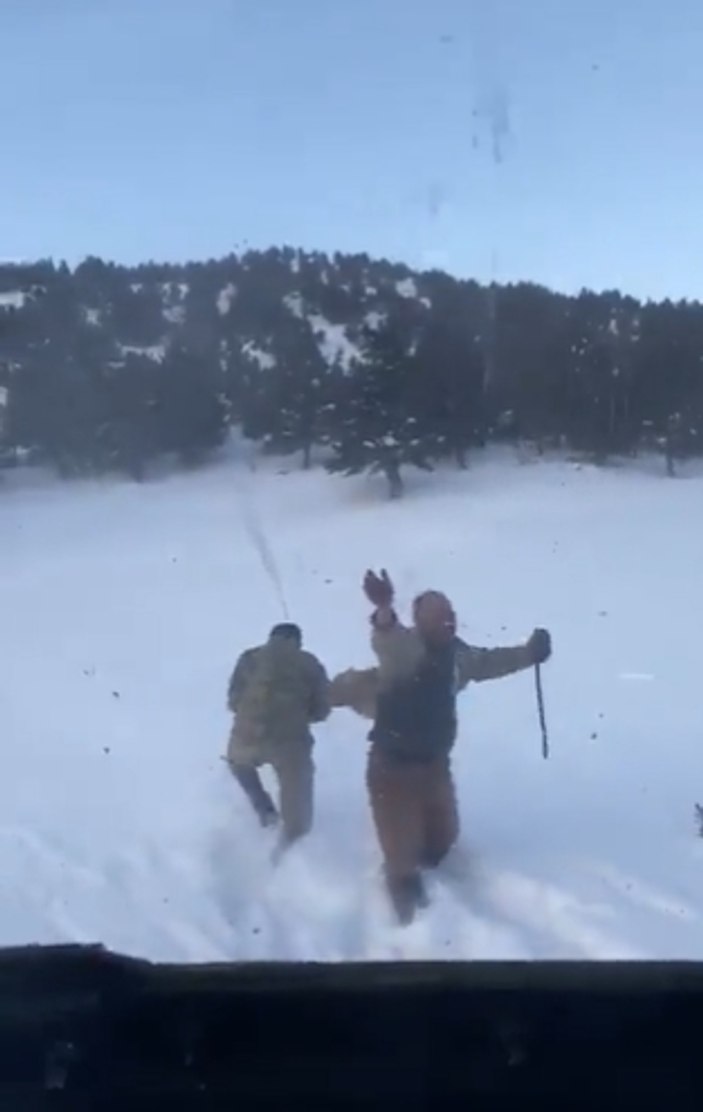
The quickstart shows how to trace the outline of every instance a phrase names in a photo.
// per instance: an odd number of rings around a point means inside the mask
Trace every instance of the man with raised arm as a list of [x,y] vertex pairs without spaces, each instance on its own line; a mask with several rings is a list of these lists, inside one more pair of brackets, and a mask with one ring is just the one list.
[[403,924],[411,921],[417,908],[427,903],[420,870],[438,866],[459,836],[459,820],[451,767],[451,753],[457,733],[456,695],[470,683],[500,678],[546,661],[552,652],[549,632],[538,628],[524,645],[489,649],[471,647],[457,636],[455,611],[447,597],[439,591],[425,591],[414,600],[412,627],[402,625],[393,606],[394,590],[388,574],[367,572],[363,591],[375,608],[372,616],[372,647],[378,659],[378,669],[348,670],[332,682],[332,704],[347,707],[373,719],[367,770],[367,785],[374,822],[384,861],[386,885],[397,916]]

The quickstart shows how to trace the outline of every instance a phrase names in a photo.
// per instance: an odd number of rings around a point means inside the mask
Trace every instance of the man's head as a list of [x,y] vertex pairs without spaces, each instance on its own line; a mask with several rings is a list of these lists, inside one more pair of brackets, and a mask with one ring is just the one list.
[[415,626],[422,637],[428,641],[438,643],[451,641],[456,636],[456,615],[452,605],[447,596],[437,590],[429,590],[418,595],[414,602],[413,611]]
[[300,627],[293,623],[286,622],[275,625],[270,632],[270,639],[278,639],[294,643],[299,649],[302,645],[302,633]]

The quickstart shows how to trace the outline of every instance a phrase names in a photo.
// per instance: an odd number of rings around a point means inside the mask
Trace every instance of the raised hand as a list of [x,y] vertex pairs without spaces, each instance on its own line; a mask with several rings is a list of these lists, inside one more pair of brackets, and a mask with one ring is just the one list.
[[382,569],[379,576],[370,569],[366,573],[363,582],[363,589],[370,602],[377,608],[390,607],[393,601],[394,588],[386,570]]

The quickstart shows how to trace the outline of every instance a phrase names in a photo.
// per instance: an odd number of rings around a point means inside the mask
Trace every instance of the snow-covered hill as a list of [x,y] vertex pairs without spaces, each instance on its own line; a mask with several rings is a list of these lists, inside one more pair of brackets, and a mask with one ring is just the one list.
[[[167,477],[143,487],[110,482],[59,485],[30,472],[14,474],[0,489],[0,695],[3,771],[0,783],[1,944],[81,940],[157,959],[573,958],[703,957],[703,845],[693,829],[693,802],[702,790],[700,729],[700,569],[703,563],[700,477],[668,481],[658,471],[577,469],[566,462],[522,466],[493,452],[466,472],[416,477],[405,501],[388,506],[372,484],[281,470],[280,462],[250,469],[234,456],[201,473]],[[266,866],[268,847],[221,759],[228,728],[224,690],[237,653],[262,638],[281,611],[247,528],[253,519],[261,523],[274,547],[290,611],[331,671],[369,661],[367,610],[358,585],[367,564],[386,565],[395,576],[401,607],[422,587],[438,585],[454,597],[467,639],[489,645],[520,640],[538,623],[552,629],[556,655],[543,674],[553,756],[542,761],[533,680],[529,673],[464,693],[456,761],[463,825],[462,843],[444,877],[431,881],[432,906],[405,930],[393,926],[378,880],[378,860],[364,792],[365,724],[344,710],[318,731],[317,826],[274,874]]]
[[[171,346],[192,340],[193,329],[218,341],[223,370],[231,363],[239,369],[271,369],[290,358],[290,339],[285,327],[293,320],[303,323],[314,338],[324,367],[347,369],[360,357],[359,338],[364,327],[378,327],[393,309],[402,312],[404,320],[425,319],[432,306],[432,278],[416,275],[405,265],[361,256],[334,256],[286,248],[182,266],[149,264],[132,269],[107,265],[96,259],[85,260],[73,274],[50,263],[0,264],[0,324],[13,325],[27,313],[32,314],[33,332],[45,314],[50,340],[53,321],[46,308],[59,299],[64,328],[68,305],[72,305],[73,327],[86,326],[114,349],[112,363],[116,365],[128,355],[161,363]],[[9,343],[8,357],[20,362],[27,357],[27,330]],[[209,357],[200,346],[200,358]]]

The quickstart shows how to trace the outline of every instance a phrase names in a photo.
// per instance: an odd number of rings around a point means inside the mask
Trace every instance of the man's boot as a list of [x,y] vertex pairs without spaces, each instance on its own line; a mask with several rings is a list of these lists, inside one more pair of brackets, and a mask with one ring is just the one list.
[[241,766],[233,770],[235,777],[247,796],[258,817],[263,828],[275,826],[278,821],[278,812],[270,795],[263,787],[258,771],[255,767]]
[[417,911],[428,906],[429,902],[422,878],[418,872],[404,877],[387,877],[386,882],[391,902],[397,917],[401,925],[407,925],[412,922]]
[[279,819],[279,814],[270,796],[266,793],[267,797],[266,801],[262,803],[261,808],[256,810],[262,827],[267,828],[275,827],[278,823]]

